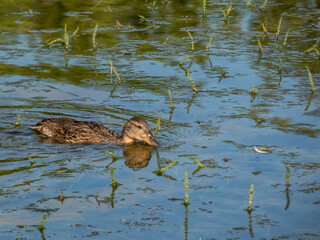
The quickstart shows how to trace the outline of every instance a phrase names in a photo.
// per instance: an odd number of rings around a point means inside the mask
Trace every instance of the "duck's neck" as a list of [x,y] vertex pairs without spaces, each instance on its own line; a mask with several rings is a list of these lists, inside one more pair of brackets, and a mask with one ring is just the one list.
[[119,142],[123,144],[130,144],[135,142],[135,140],[125,135],[121,136],[121,137]]

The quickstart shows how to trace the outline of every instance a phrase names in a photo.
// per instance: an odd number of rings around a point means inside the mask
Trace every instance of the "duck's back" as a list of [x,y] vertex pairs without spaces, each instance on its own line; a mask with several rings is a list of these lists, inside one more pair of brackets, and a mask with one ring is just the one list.
[[53,138],[58,142],[65,143],[73,143],[84,142],[89,143],[112,142],[118,142],[121,138],[121,136],[105,127],[101,124],[95,122],[87,121],[79,121],[74,119],[66,118],[45,118],[35,126],[31,127],[33,129],[48,137]]

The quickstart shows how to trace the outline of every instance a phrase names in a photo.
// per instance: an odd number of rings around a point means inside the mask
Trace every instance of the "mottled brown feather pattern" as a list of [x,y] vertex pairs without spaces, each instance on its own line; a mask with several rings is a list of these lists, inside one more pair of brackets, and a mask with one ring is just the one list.
[[60,143],[80,143],[78,142],[89,143],[114,142],[119,143],[132,143],[136,140],[144,141],[151,145],[158,146],[160,145],[154,138],[152,134],[149,126],[147,122],[143,119],[139,117],[134,117],[129,120],[126,124],[123,129],[122,136],[112,131],[105,127],[101,124],[95,122],[89,121],[79,121],[74,119],[66,118],[45,118],[35,126],[29,127],[39,132],[52,140],[51,142]]

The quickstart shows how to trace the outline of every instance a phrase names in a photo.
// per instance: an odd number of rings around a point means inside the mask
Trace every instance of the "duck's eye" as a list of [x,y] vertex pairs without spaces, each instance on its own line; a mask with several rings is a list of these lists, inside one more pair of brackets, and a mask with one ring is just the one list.
[[142,126],[139,125],[138,128],[141,129],[142,129]]

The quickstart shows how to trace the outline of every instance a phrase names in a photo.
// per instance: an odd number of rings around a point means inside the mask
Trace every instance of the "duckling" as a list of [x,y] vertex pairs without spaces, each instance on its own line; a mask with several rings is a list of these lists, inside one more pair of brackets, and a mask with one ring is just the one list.
[[143,141],[154,146],[159,146],[159,144],[154,137],[147,122],[142,117],[133,117],[124,126],[121,136],[105,127],[101,124],[91,121],[80,121],[69,118],[45,118],[34,126],[31,126],[30,128],[46,136],[55,140],[54,142],[63,143],[102,143],[113,142],[121,144],[129,144],[133,143],[137,140]]

